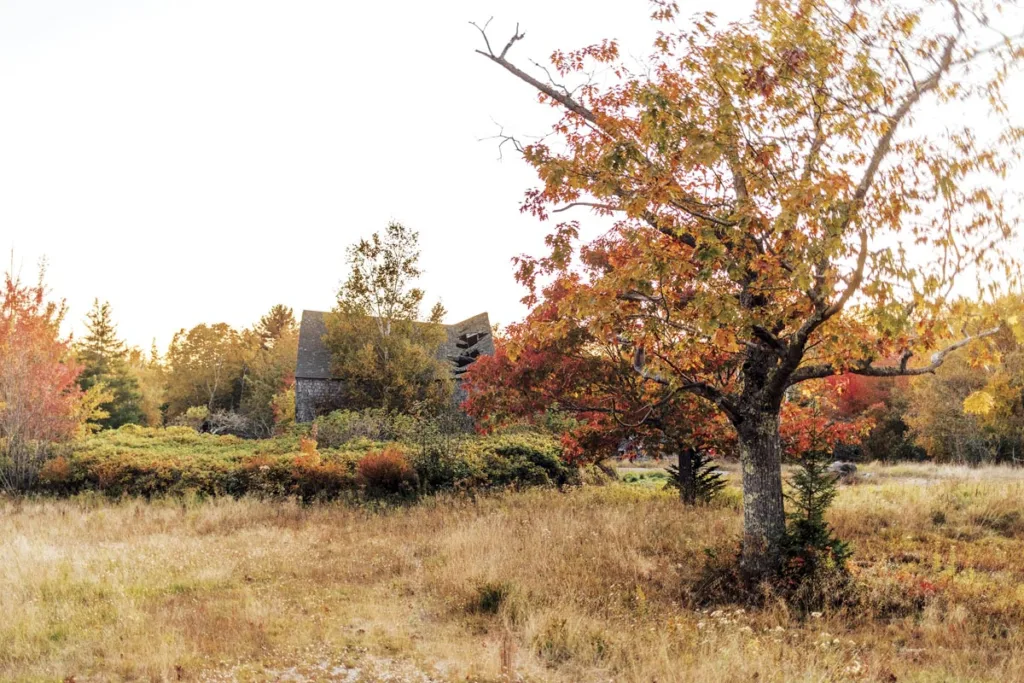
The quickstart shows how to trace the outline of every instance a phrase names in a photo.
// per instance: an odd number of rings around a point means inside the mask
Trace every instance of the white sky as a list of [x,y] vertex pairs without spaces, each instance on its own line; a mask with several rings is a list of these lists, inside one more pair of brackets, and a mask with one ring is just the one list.
[[[39,257],[49,260],[48,282],[55,295],[67,298],[76,332],[94,297],[111,302],[121,333],[130,343],[146,347],[155,336],[162,351],[176,330],[203,322],[249,326],[275,302],[301,309],[329,309],[345,270],[345,246],[396,219],[421,232],[428,306],[440,297],[453,322],[486,310],[493,321],[508,324],[525,313],[509,259],[518,253],[540,253],[547,226],[518,211],[524,191],[537,183],[532,170],[511,151],[498,160],[495,122],[520,135],[544,133],[556,116],[529,87],[474,53],[481,37],[468,23],[493,17],[491,40],[501,46],[519,21],[528,36],[512,53],[523,66],[532,58],[545,64],[551,52],[617,37],[627,54],[647,55],[654,32],[648,0],[454,0],[377,3],[330,0],[0,0],[0,252],[13,248],[24,275],[32,278]],[[724,21],[746,15],[751,1],[681,0],[683,15],[712,8]]]
[[509,259],[518,252],[540,252],[545,226],[517,211],[524,191],[535,184],[535,175],[513,152],[499,162],[496,142],[479,140],[498,132],[494,120],[519,134],[543,133],[554,119],[528,87],[473,52],[481,37],[467,22],[494,16],[492,38],[504,42],[518,20],[528,33],[514,54],[544,62],[555,47],[578,47],[611,36],[644,55],[653,34],[646,0],[608,1],[598,13],[569,0],[356,3],[337,0],[0,0],[0,251],[12,249],[24,275],[32,278],[38,258],[48,258],[48,282],[56,296],[67,298],[76,332],[94,297],[111,301],[122,336],[146,348],[154,336],[163,350],[176,329],[218,320],[246,327],[278,301],[299,310],[329,308],[345,272],[344,247],[396,218],[420,232],[428,303],[441,297],[452,322],[486,310],[494,322],[508,323],[524,315]]

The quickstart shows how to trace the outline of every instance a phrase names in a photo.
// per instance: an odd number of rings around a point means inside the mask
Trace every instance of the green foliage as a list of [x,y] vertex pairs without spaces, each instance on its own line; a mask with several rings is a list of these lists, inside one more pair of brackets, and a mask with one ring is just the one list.
[[342,381],[342,395],[338,397],[339,404],[356,409],[381,407],[390,412],[413,413],[442,407],[449,402],[453,389],[450,363],[437,355],[447,337],[441,322],[445,311],[440,305],[434,307],[427,322],[418,322],[424,292],[412,284],[420,276],[418,234],[397,223],[390,223],[383,235],[376,233],[368,240],[362,240],[348,250],[350,275],[339,291],[336,307],[326,319],[327,332],[325,341],[332,354],[332,375]]
[[166,392],[166,373],[159,353],[154,342],[148,354],[138,347],[133,347],[128,350],[127,363],[138,383],[141,397],[140,407],[145,418],[144,424],[151,427],[157,427],[164,424],[164,416],[163,412]]
[[240,332],[223,323],[208,325],[204,324],[176,333],[167,353],[165,370],[167,411],[168,420],[173,422],[192,406],[206,406],[211,414],[226,413],[220,420],[227,431],[248,437],[263,438],[271,436],[277,427],[277,418],[288,419],[279,405],[275,409],[275,399],[291,388],[298,346],[298,329],[291,309],[281,305],[276,305],[251,328]]
[[852,553],[847,544],[836,537],[824,516],[837,494],[836,476],[828,469],[832,461],[831,451],[812,448],[801,455],[798,469],[789,482],[791,489],[787,497],[791,504],[784,547],[785,561],[782,576],[783,586],[793,604],[808,609],[816,609],[841,598],[848,579],[846,563]]
[[444,490],[474,491],[490,488],[562,485],[575,482],[575,470],[561,462],[559,443],[541,435],[520,434],[495,437],[465,437],[440,459],[418,449],[414,443],[381,443],[361,436],[347,441],[338,448],[327,448],[304,436],[299,428],[266,441],[199,433],[186,426],[155,428],[128,425],[116,430],[105,430],[81,440],[58,457],[49,459],[40,475],[39,492],[57,495],[70,495],[93,490],[110,497],[171,495],[297,497],[304,501],[390,497],[407,497]]
[[318,462],[303,458],[296,437],[286,437],[263,441],[244,440],[237,437],[200,434],[188,427],[148,428],[129,425],[116,430],[107,430],[83,440],[64,456],[48,462],[41,476],[41,490],[52,494],[69,495],[86,491],[97,491],[107,496],[218,495],[298,496],[304,500],[336,498],[344,491],[355,491],[355,465],[364,452],[338,451],[326,453]]
[[95,300],[86,320],[87,335],[76,346],[76,355],[83,368],[77,382],[82,390],[87,392],[97,386],[104,395],[105,400],[98,407],[103,414],[94,421],[101,428],[116,428],[126,424],[143,424],[146,420],[142,405],[142,397],[138,381],[127,362],[128,351],[123,341],[118,338],[109,303]]
[[578,471],[563,460],[560,446],[551,438],[542,434],[519,433],[512,435],[497,435],[475,440],[469,444],[468,450],[480,463],[485,484],[490,487],[563,486],[578,483]]
[[410,416],[388,412],[381,408],[370,408],[359,411],[341,410],[333,412],[315,419],[316,439],[321,448],[339,448],[350,442],[362,439],[381,442],[406,441],[411,438],[416,428],[416,420]]
[[679,455],[680,464],[668,466],[668,486],[677,489],[683,502],[687,504],[706,503],[716,497],[727,484],[726,480],[723,475],[719,473],[715,461],[705,452],[694,449],[682,449]]
[[282,427],[294,418],[294,393],[291,397],[291,408],[285,407],[281,394],[289,391],[292,387],[298,347],[298,328],[291,308],[276,304],[252,329],[244,331],[240,337],[241,374],[237,381],[238,391],[238,412],[244,416],[248,423],[248,435],[263,438],[268,437],[278,428]]
[[485,582],[478,586],[473,600],[469,606],[470,611],[485,614],[497,614],[512,594],[513,590],[512,585],[507,582]]
[[229,410],[235,407],[236,380],[241,374],[242,363],[239,352],[239,333],[224,322],[211,325],[200,324],[187,331],[183,329],[174,335],[166,357],[168,418],[172,419],[180,415],[193,406],[205,406],[212,412],[218,409]]
[[202,406],[193,406],[188,408],[176,421],[178,426],[183,426],[191,428],[198,432],[209,417],[211,412],[208,407],[204,405]]
[[625,483],[644,487],[655,488],[663,488],[671,485],[670,476],[665,471],[657,470],[641,472],[630,472],[621,477],[621,481]]

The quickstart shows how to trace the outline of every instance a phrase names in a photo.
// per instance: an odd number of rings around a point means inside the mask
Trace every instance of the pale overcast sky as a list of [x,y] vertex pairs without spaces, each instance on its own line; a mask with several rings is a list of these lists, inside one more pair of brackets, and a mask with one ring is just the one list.
[[493,37],[504,42],[518,20],[528,33],[515,56],[545,61],[555,47],[577,47],[611,36],[644,55],[653,34],[646,0],[610,1],[581,12],[581,2],[562,0],[357,3],[336,0],[0,0],[0,249],[10,250],[30,278],[40,256],[49,260],[48,282],[56,295],[67,298],[76,331],[94,296],[111,301],[121,333],[132,343],[147,347],[154,336],[163,350],[175,330],[205,321],[247,326],[278,301],[299,310],[328,308],[344,275],[344,247],[395,218],[420,231],[428,299],[442,298],[452,322],[486,310],[495,322],[508,323],[524,314],[509,257],[540,250],[545,227],[517,211],[524,191],[536,182],[531,170],[512,153],[499,162],[496,142],[479,140],[498,131],[494,120],[521,134],[543,133],[554,119],[528,87],[474,53],[481,37],[467,22],[493,19]]
[[[421,232],[428,305],[440,297],[452,322],[487,310],[493,322],[510,323],[524,314],[509,258],[519,253],[539,253],[546,227],[518,211],[523,192],[537,182],[532,172],[513,152],[499,162],[496,141],[479,141],[498,132],[496,122],[518,134],[544,133],[555,118],[552,109],[538,105],[533,90],[473,52],[481,37],[468,23],[494,17],[491,36],[502,45],[518,21],[528,34],[513,52],[519,63],[546,62],[553,49],[577,47],[616,37],[628,54],[647,55],[654,32],[647,0],[452,0],[379,3],[321,0],[0,0],[0,250],[12,249],[24,275],[33,278],[36,260],[47,257],[51,290],[68,301],[76,331],[95,296],[111,302],[121,331],[130,343],[147,347],[154,336],[163,350],[176,330],[206,321],[245,327],[279,301],[297,310],[329,308],[345,272],[344,247],[396,219]],[[746,15],[751,1],[682,0],[684,15],[713,8],[724,20]]]

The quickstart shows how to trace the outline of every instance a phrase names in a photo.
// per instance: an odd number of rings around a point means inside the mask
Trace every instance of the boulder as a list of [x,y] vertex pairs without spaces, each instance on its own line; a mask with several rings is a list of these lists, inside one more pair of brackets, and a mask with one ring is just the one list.
[[857,467],[853,462],[835,461],[828,467],[828,471],[833,473],[840,477],[848,477],[857,473]]

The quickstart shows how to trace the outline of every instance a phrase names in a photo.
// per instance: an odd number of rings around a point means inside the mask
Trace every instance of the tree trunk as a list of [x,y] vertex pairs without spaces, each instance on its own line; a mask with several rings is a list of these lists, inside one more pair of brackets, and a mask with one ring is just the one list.
[[694,468],[694,450],[691,448],[678,448],[678,482],[681,501],[686,505],[695,505],[697,500],[695,475]]
[[781,550],[785,529],[781,467],[781,448],[778,413],[768,414],[761,412],[749,416],[738,428],[742,471],[744,525],[741,558],[742,569],[749,575],[756,578],[776,571],[781,565]]

